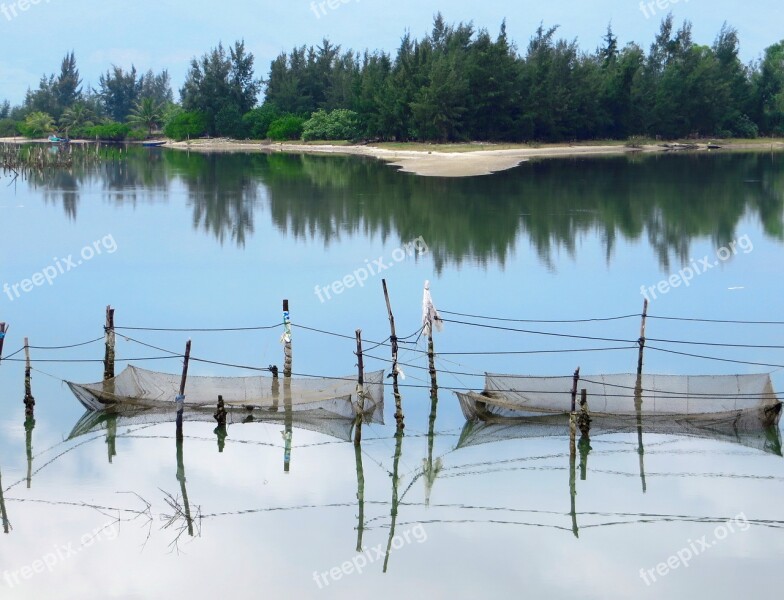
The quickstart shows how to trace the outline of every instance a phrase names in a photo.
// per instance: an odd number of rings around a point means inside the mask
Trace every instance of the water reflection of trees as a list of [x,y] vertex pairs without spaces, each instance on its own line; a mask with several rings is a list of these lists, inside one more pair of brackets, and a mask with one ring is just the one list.
[[260,154],[207,155],[168,151],[152,153],[135,148],[121,160],[113,160],[85,172],[60,173],[35,182],[49,201],[61,199],[68,215],[75,219],[80,188],[97,180],[113,202],[159,201],[167,196],[175,180],[183,185],[193,212],[193,227],[242,245],[254,231],[254,215],[260,206],[268,207],[273,225],[289,236],[322,240],[325,246],[356,235],[372,235],[406,241],[422,236],[429,245],[437,270],[447,264],[507,262],[509,255],[527,242],[545,264],[552,266],[558,250],[573,256],[578,252],[577,240],[586,235],[596,235],[602,242],[609,263],[620,240],[647,240],[663,268],[691,259],[690,248],[697,239],[709,239],[717,248],[746,233],[736,230],[744,217],[756,215],[767,235],[784,240],[784,156],[761,153],[706,155],[639,155],[623,157],[540,160],[494,176],[461,179],[425,178],[400,173],[376,160],[355,157]]

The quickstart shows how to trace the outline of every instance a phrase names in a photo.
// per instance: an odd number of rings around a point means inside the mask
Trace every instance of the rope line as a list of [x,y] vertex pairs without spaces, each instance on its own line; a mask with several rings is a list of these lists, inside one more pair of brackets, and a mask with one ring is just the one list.
[[641,317],[641,314],[637,313],[612,317],[564,320],[546,320],[518,319],[495,317],[462,313],[444,310],[439,309],[439,313],[465,317],[506,322],[533,323],[550,323],[554,324],[559,323],[565,324],[574,323],[599,322],[603,322],[628,319],[634,317]]

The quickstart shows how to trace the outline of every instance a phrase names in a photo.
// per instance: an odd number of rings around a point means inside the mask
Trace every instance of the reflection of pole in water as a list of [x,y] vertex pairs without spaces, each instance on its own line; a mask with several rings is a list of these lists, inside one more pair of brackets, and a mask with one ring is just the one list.
[[365,484],[362,457],[361,445],[355,445],[355,454],[357,478],[358,519],[357,534],[357,543],[356,552],[363,552],[362,542],[364,527],[364,490]]
[[113,461],[113,457],[117,455],[116,448],[117,417],[118,416],[113,414],[107,417],[107,431],[106,438],[108,458],[110,465]]
[[383,569],[386,574],[395,531],[396,522],[398,511],[398,479],[399,463],[402,452],[402,443],[404,435],[404,430],[398,429],[395,435],[396,441],[395,453],[393,462],[392,485],[392,499],[390,532],[388,542]]
[[576,435],[576,416],[574,412],[570,414],[569,429],[569,433],[570,437],[569,442],[569,481],[571,508],[570,513],[572,520],[572,530],[575,537],[579,538],[579,532],[576,515],[576,445],[575,441]]
[[642,486],[643,493],[646,493],[647,489],[644,466],[643,424],[642,417],[642,376],[638,373],[635,389],[635,407],[637,427],[639,466],[639,470]]
[[639,349],[636,386],[635,387],[635,407],[637,422],[639,468],[643,494],[647,489],[644,468],[644,451],[642,435],[642,378],[644,351],[646,339],[646,325],[648,305],[648,300],[645,299],[641,323],[640,336],[638,341]]
[[436,395],[431,396],[431,409],[429,418],[428,439],[428,455],[424,465],[425,495],[425,502],[426,506],[430,506],[430,498],[433,485],[442,467],[442,463],[441,458],[436,459],[435,465],[433,459],[433,453],[438,399]]
[[190,509],[189,501],[187,493],[185,471],[183,453],[183,438],[179,435],[176,440],[177,454],[177,479],[180,484],[181,494],[183,499],[184,513],[187,521],[188,533],[190,536],[194,536],[193,522]]
[[288,473],[290,470],[292,443],[293,413],[291,390],[291,377],[285,377],[283,382],[284,394],[284,429],[283,433],[284,441],[284,472]]
[[7,514],[6,509],[5,503],[3,495],[3,490],[1,478],[0,474],[0,513],[2,516],[3,529],[4,533],[8,534],[10,529],[10,525]]
[[32,467],[33,458],[32,447],[32,435],[36,422],[33,416],[31,415],[26,417],[24,425],[26,442],[27,472],[27,489],[31,489]]

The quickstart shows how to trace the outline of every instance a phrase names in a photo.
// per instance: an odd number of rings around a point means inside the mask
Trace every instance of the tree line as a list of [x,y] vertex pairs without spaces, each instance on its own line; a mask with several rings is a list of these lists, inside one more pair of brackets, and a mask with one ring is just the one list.
[[505,22],[496,36],[465,22],[450,26],[439,13],[429,34],[418,40],[405,33],[396,53],[344,50],[325,39],[317,46],[295,48],[273,59],[266,79],[256,78],[253,57],[242,40],[227,49],[222,44],[193,60],[175,104],[168,72],[140,74],[114,66],[99,78],[99,88],[83,90],[73,52],[64,58],[59,74],[41,78],[37,89],[28,91],[23,105],[12,109],[8,102],[0,103],[0,136],[18,131],[29,136],[55,130],[67,133],[144,137],[162,129],[167,136],[182,139],[208,134],[237,138],[386,140],[455,142],[469,140],[518,142],[703,136],[752,138],[762,135],[784,135],[784,40],[767,48],[760,59],[744,65],[739,56],[740,41],[736,30],[725,23],[710,46],[695,43],[688,20],[677,28],[671,14],[665,18],[647,52],[636,42],[621,47],[610,25],[595,51],[583,51],[576,42],[557,38],[558,27],[539,26],[523,52],[508,38]]

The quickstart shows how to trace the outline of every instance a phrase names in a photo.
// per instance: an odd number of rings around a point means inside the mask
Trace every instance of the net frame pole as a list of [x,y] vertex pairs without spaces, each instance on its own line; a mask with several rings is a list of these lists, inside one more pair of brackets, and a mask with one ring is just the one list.
[[186,385],[191,349],[191,340],[187,340],[183,363],[183,367],[178,395],[176,399],[177,408],[176,425],[176,434],[177,440],[182,440],[183,436],[183,417],[185,397],[185,389]]
[[395,322],[388,291],[386,279],[382,279],[383,291],[387,308],[391,334],[390,338],[392,358],[392,374],[393,392],[395,403],[395,418],[398,430],[404,428],[404,416],[401,397],[398,384],[398,340],[396,333]]
[[31,391],[31,365],[29,347],[29,341],[26,336],[24,339],[25,367],[25,377],[24,381],[25,391],[24,401],[25,409],[25,416],[30,417],[34,415],[35,400]]
[[0,322],[0,363],[2,360],[2,355],[5,336],[8,330],[8,325],[4,322]]
[[358,377],[357,382],[357,414],[355,420],[355,428],[354,443],[355,447],[359,447],[361,443],[362,431],[362,421],[364,413],[364,366],[362,345],[361,330],[357,328],[356,333],[356,338],[357,348],[356,352],[357,360]]
[[282,303],[284,332],[283,336],[284,346],[284,378],[290,378],[292,375],[292,333],[290,316],[289,301],[288,299],[284,299]]
[[106,308],[105,321],[105,347],[104,370],[104,382],[115,377],[115,344],[116,342],[114,326],[114,310],[109,304]]

